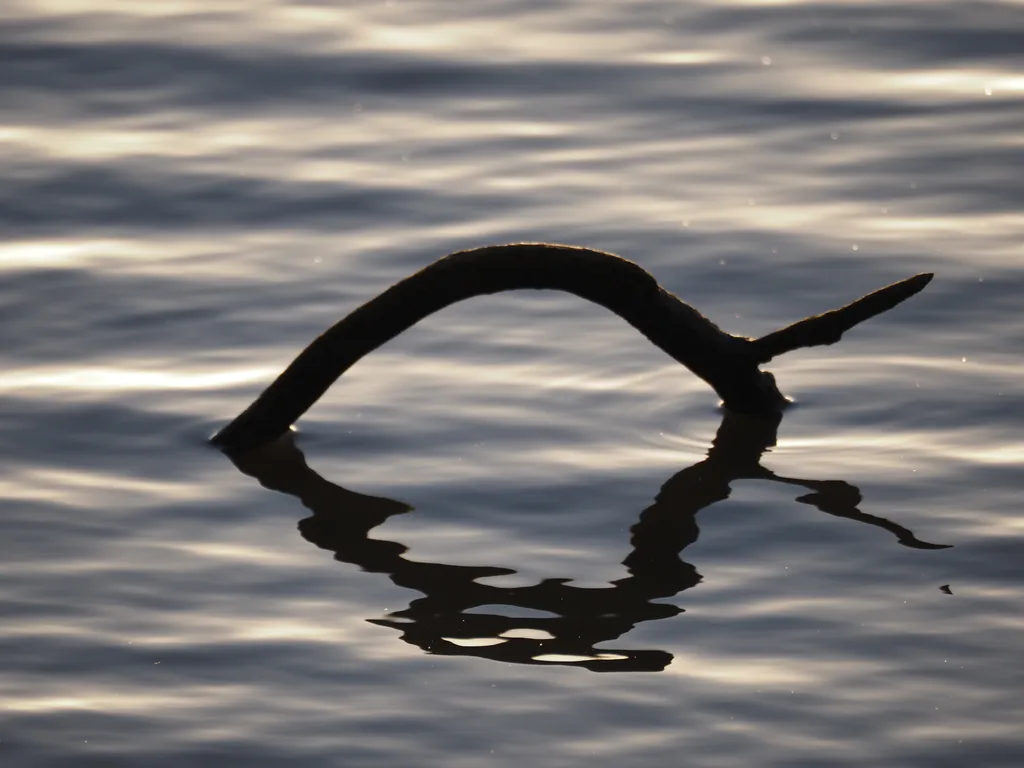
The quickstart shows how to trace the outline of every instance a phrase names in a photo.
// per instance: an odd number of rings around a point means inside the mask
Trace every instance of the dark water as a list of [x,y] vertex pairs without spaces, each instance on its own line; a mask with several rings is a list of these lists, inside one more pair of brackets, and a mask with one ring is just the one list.
[[[8,1],[0,10],[0,351],[1,466],[0,764],[7,766],[580,766],[1017,766],[1024,764],[1021,549],[1024,539],[1024,173],[1024,4],[1001,3],[380,3]],[[832,346],[785,355],[770,366],[795,404],[775,429],[725,417],[709,389],[611,314],[568,296],[515,293],[469,301],[432,317],[357,365],[301,423],[296,442],[235,465],[205,445],[314,335],[397,279],[456,248],[519,240],[570,242],[624,254],[729,331],[757,336],[921,270],[938,274],[925,292]]]

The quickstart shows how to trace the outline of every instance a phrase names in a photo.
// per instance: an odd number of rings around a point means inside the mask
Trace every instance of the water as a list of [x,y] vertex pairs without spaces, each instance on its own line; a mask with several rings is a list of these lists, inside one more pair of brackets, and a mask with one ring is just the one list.
[[[1020,2],[796,3],[299,3],[7,0],[0,11],[0,260],[2,579],[0,759],[4,766],[580,766],[1017,766],[1024,763],[1021,564],[1024,443],[1024,214],[1024,6]],[[708,388],[609,313],[569,296],[516,293],[473,300],[432,317],[360,363],[301,422],[296,442],[236,466],[204,444],[320,331],[399,278],[455,249],[517,239],[569,242],[622,253],[731,332],[759,335],[922,270],[938,274],[921,296],[851,332],[839,345],[785,355],[770,366],[795,403],[774,432],[726,419]]]

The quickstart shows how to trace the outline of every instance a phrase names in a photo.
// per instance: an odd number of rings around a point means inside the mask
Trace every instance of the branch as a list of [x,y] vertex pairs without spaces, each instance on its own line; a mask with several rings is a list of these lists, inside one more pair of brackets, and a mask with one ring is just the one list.
[[920,276],[881,290],[842,309],[801,322],[756,341],[726,333],[693,308],[659,286],[655,279],[638,265],[610,253],[572,246],[528,243],[484,247],[450,254],[398,283],[345,317],[314,340],[242,414],[211,438],[213,443],[230,454],[247,451],[277,438],[324,394],[337,378],[361,358],[432,313],[459,301],[477,296],[518,289],[563,290],[602,306],[622,317],[649,340],[710,385],[732,412],[761,414],[778,413],[788,402],[778,389],[772,374],[760,371],[757,365],[794,348],[835,342],[848,327],[890,308],[924,287],[931,275]]
[[856,325],[894,307],[922,290],[932,279],[934,275],[930,273],[922,273],[877,290],[843,307],[815,316],[809,317],[754,341],[753,346],[755,358],[759,364],[765,363],[782,354],[801,348],[834,344],[839,341],[844,333]]

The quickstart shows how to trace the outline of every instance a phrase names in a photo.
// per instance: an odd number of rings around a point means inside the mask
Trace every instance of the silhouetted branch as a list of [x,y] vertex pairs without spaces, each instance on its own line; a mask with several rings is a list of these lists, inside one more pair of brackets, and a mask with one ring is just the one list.
[[844,307],[805,319],[753,341],[755,359],[760,364],[765,363],[782,354],[796,349],[814,346],[830,345],[839,341],[844,333],[860,323],[890,309],[919,292],[931,281],[934,275],[930,273],[921,273],[878,290],[859,299]]
[[923,274],[876,292],[841,309],[800,322],[755,341],[726,333],[693,308],[659,286],[655,279],[638,265],[610,253],[570,246],[546,244],[512,244],[484,247],[450,254],[398,283],[347,316],[315,339],[243,413],[213,437],[213,442],[229,454],[249,450],[278,437],[324,394],[335,380],[362,357],[436,311],[467,298],[516,289],[542,289],[566,291],[607,308],[631,324],[649,340],[709,384],[732,412],[761,414],[779,413],[787,402],[770,373],[759,371],[759,364],[794,348],[833,343],[850,327],[892,307],[922,289],[932,276]]

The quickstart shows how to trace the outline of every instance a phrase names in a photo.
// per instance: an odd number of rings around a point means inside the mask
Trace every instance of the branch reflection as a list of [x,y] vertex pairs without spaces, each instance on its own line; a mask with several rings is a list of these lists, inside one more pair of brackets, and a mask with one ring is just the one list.
[[[596,671],[661,671],[673,660],[667,651],[595,648],[598,644],[616,640],[639,623],[674,616],[684,609],[653,601],[671,597],[699,583],[702,577],[692,565],[680,559],[680,552],[698,539],[697,512],[729,497],[732,483],[738,480],[765,480],[796,486],[811,491],[795,499],[828,514],[876,526],[892,533],[900,544],[919,549],[941,549],[946,547],[918,540],[910,530],[883,517],[867,514],[856,508],[862,497],[857,487],[838,480],[813,480],[779,476],[760,465],[762,454],[775,443],[779,419],[752,418],[726,413],[706,458],[669,479],[631,530],[632,550],[623,562],[630,575],[603,589],[571,586],[568,579],[549,579],[528,587],[503,587],[480,583],[480,579],[516,573],[512,569],[419,562],[404,558],[407,548],[400,543],[370,538],[369,532],[393,515],[410,511],[412,507],[391,499],[362,495],[327,481],[310,468],[290,436],[232,460],[241,471],[257,479],[265,487],[297,497],[313,514],[299,522],[299,531],[310,543],[334,553],[337,560],[357,565],[366,571],[387,574],[394,584],[423,593],[407,609],[371,622],[399,630],[403,640],[433,654],[471,656],[521,664],[570,664]],[[551,615],[537,618],[513,617],[466,611],[496,605],[546,612]]]

